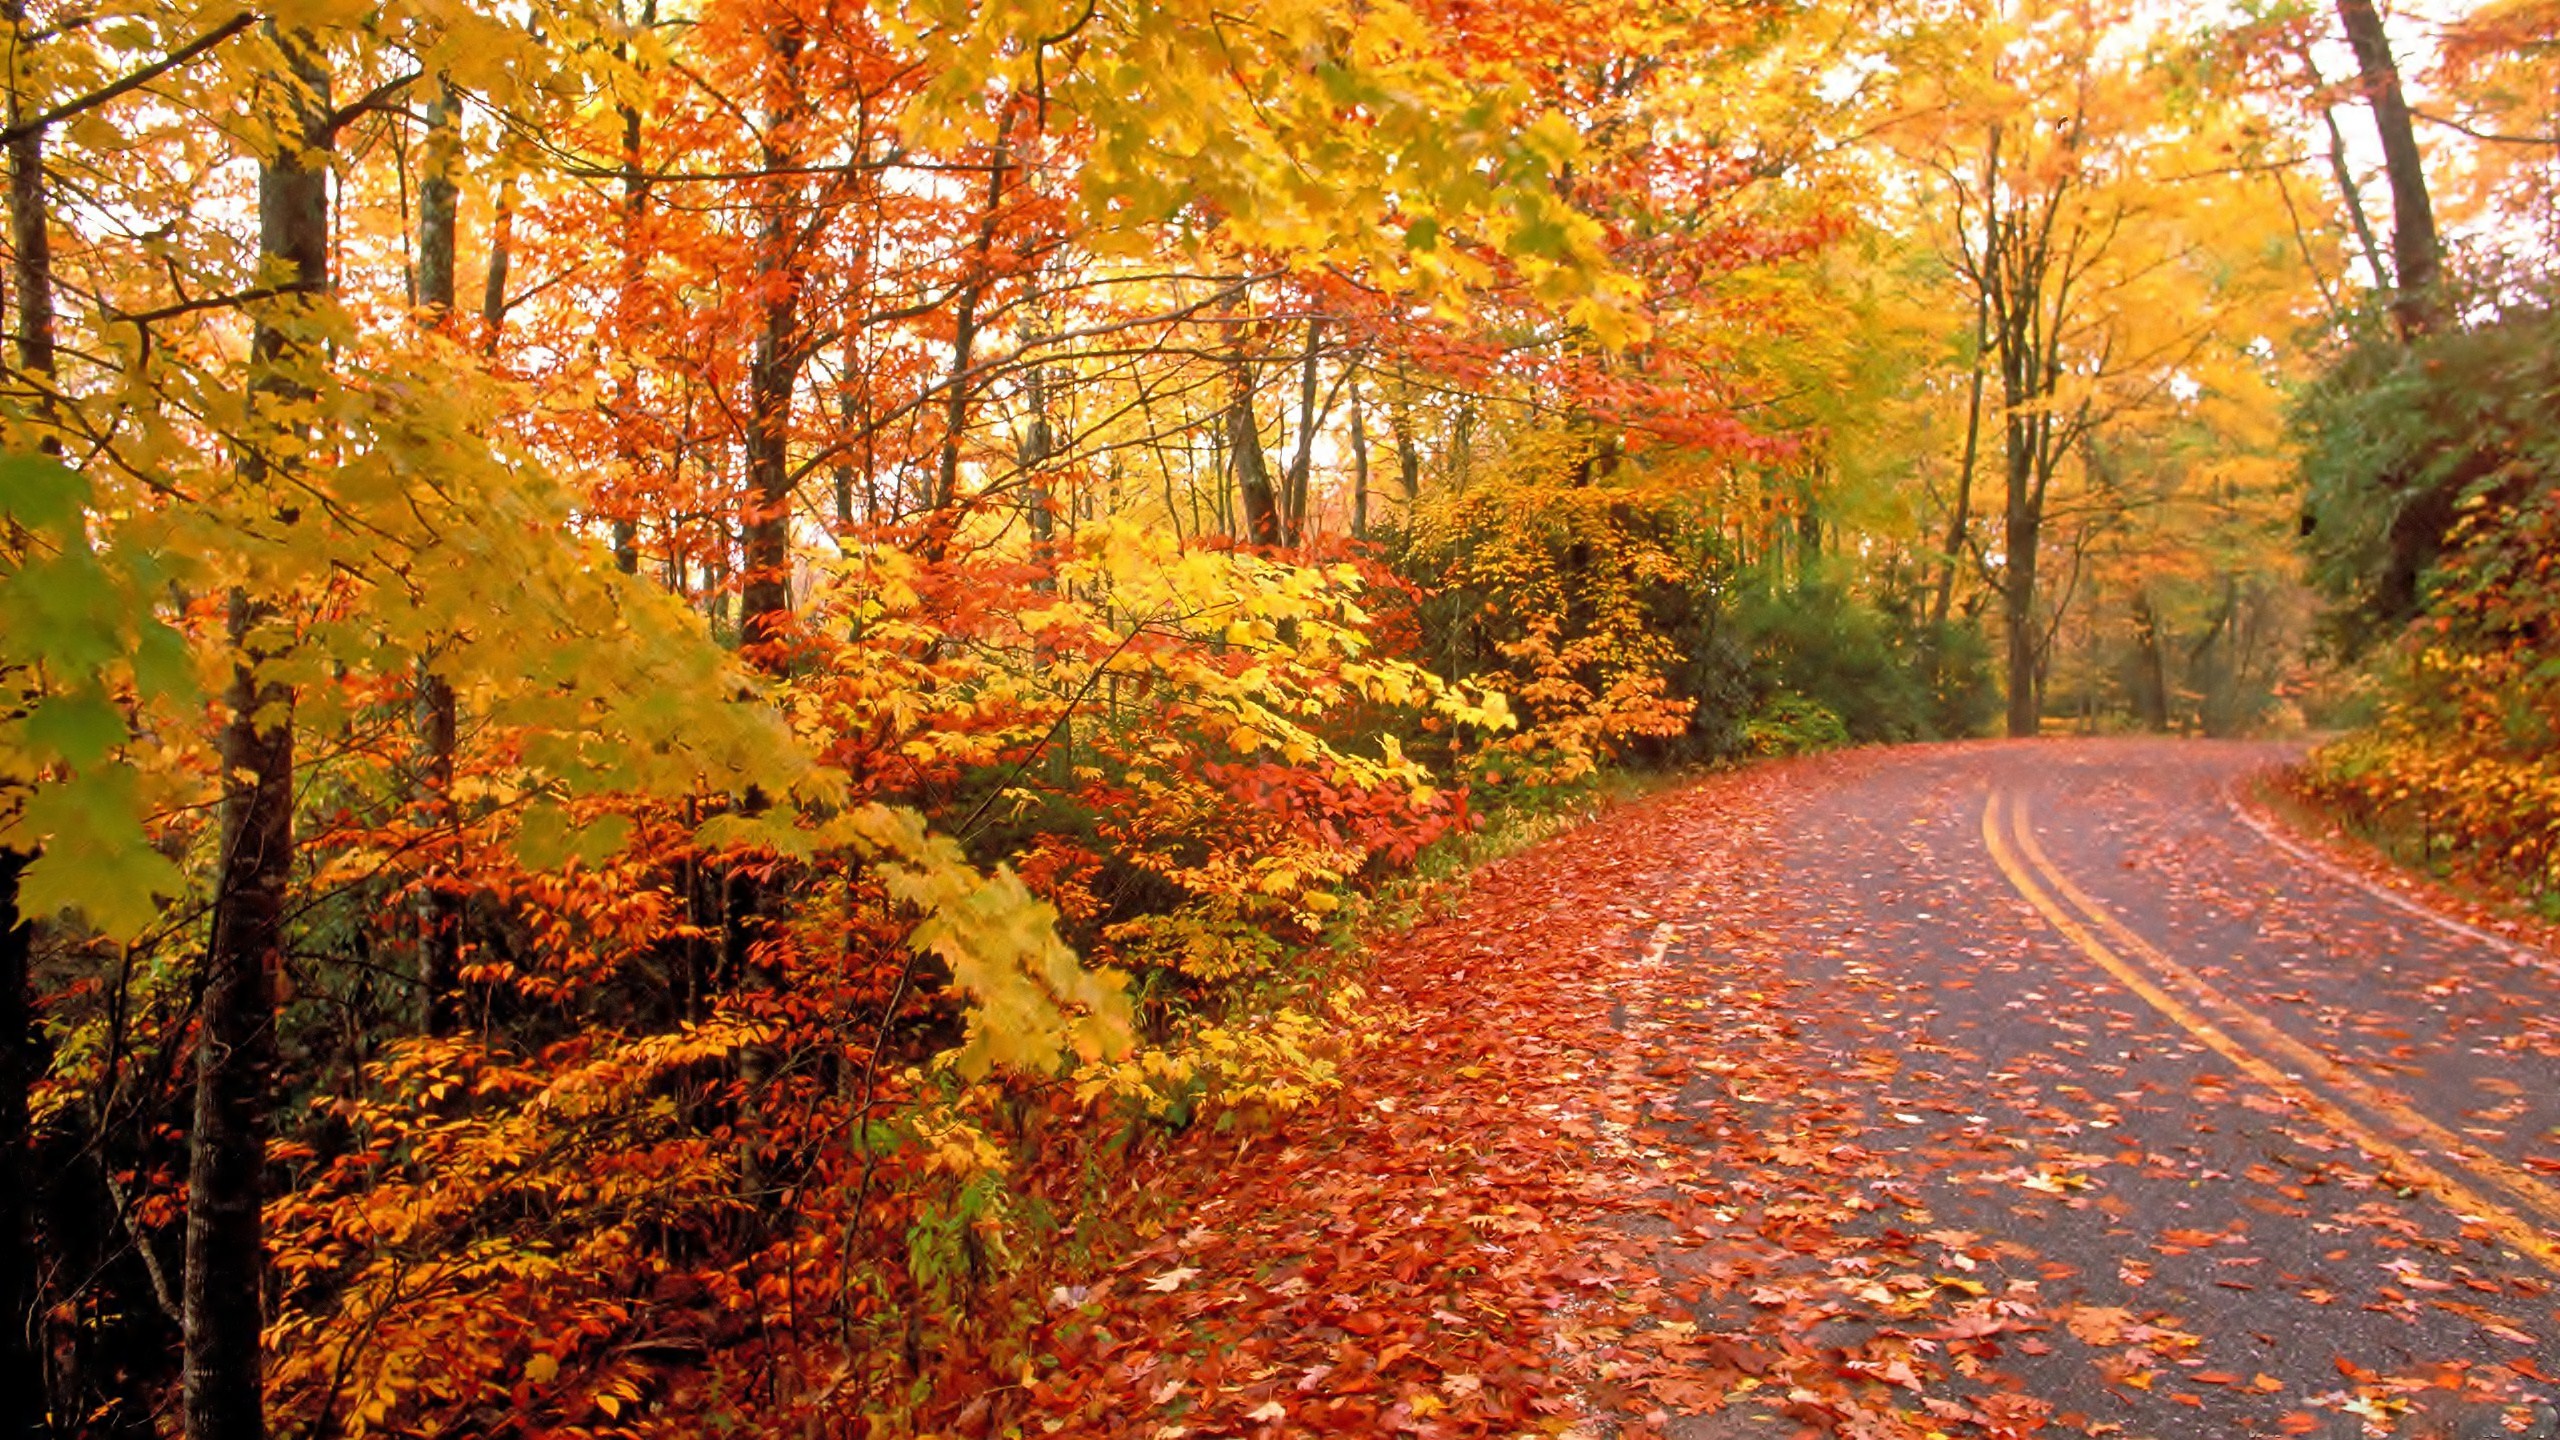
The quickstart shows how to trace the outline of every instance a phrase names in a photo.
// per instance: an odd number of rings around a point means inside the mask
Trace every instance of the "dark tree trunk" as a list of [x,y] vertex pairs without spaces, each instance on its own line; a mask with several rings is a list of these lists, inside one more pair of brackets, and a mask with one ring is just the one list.
[[[232,714],[220,737],[223,774],[222,852],[196,1044],[183,1293],[185,1435],[191,1440],[263,1440],[261,1352],[263,1260],[262,1201],[273,1020],[272,970],[281,963],[284,890],[290,866],[293,746],[288,715],[272,714],[261,724],[260,710],[289,710],[293,696],[284,686],[258,677],[255,650],[235,671],[227,699]],[[247,595],[234,592],[228,633],[244,647],[269,613]]]
[[748,501],[740,522],[744,550],[739,635],[749,647],[779,642],[792,608],[790,534],[795,488],[789,462],[790,419],[806,354],[798,317],[803,291],[798,238],[804,220],[795,181],[784,174],[794,165],[804,112],[797,67],[806,39],[795,26],[782,25],[768,32],[768,96],[759,215],[758,278],[763,312],[750,366],[748,420],[745,447]]
[[483,352],[492,355],[496,353],[508,307],[507,286],[511,264],[512,234],[516,188],[515,178],[510,175],[501,180],[493,214],[489,261],[484,279],[481,312],[484,327]]
[[2442,320],[2442,248],[2424,175],[2423,162],[2384,25],[2373,0],[2338,0],[2338,10],[2358,65],[2360,86],[2371,105],[2384,154],[2386,174],[2393,199],[2392,247],[2395,275],[2394,308],[2404,330],[2413,335],[2433,330]]
[[[238,650],[221,737],[221,841],[196,1038],[182,1309],[183,1429],[186,1440],[264,1440],[261,1364],[263,1273],[262,1191],[274,1015],[271,977],[282,964],[284,899],[293,855],[293,691],[269,674],[271,607],[237,590],[230,600],[228,632]],[[292,327],[302,308],[325,297],[329,287],[328,149],[332,142],[327,71],[309,34],[277,35],[290,69],[276,81],[287,88],[300,129],[261,165],[259,192],[261,255],[287,275],[289,312],[261,317],[251,347],[253,418],[238,466],[252,488],[270,480],[260,432],[270,408],[309,397],[308,358]],[[291,509],[279,509],[277,524],[295,523]]]
[[2007,734],[2015,738],[2039,734],[2041,709],[2038,676],[2041,632],[2036,620],[2038,554],[2041,543],[2042,509],[2034,480],[2035,459],[2028,437],[2013,431],[2009,443],[2003,544],[2005,556],[2001,587],[2007,642]]
[[2137,720],[2148,730],[2156,733],[2168,731],[2170,723],[2169,704],[2170,695],[2165,649],[2159,629],[2158,618],[2147,591],[2137,589],[2132,600],[2132,614],[2137,650],[2133,689]]
[[1353,494],[1352,533],[1355,539],[1367,539],[1369,527],[1370,462],[1363,408],[1356,386],[1352,398],[1351,425],[1351,443],[1353,462]]
[[34,857],[13,849],[0,849],[0,1165],[7,1166],[9,1179],[0,1185],[0,1328],[0,1393],[22,1397],[0,1414],[0,1436],[10,1440],[37,1440],[49,1434],[33,1199],[34,1151],[28,1096],[40,1073],[41,1056],[34,1021],[30,968],[34,930],[18,910],[19,876]]
[[1261,441],[1255,410],[1255,379],[1252,365],[1239,350],[1230,363],[1231,392],[1226,417],[1228,448],[1244,513],[1246,541],[1259,546],[1277,546],[1283,542],[1283,524],[1277,495]]
[[[0,1180],[0,1393],[22,1397],[0,1420],[0,1437],[35,1439],[50,1434],[33,1176],[37,1173],[29,1094],[43,1072],[44,1057],[36,1025],[32,970],[33,926],[18,910],[19,880],[34,854],[0,848],[0,1163],[6,1178]],[[33,128],[8,143],[11,273],[17,320],[16,359],[22,383],[40,389],[36,410],[48,413],[55,358],[54,288],[50,264],[50,227],[43,172],[43,130]],[[10,0],[0,11],[15,26],[25,20],[22,0]],[[41,443],[48,453],[58,452],[59,442],[48,434]],[[18,121],[14,97],[8,119]]]
[[[15,289],[18,365],[27,382],[49,386],[55,365],[54,289],[50,265],[50,234],[43,173],[43,130],[30,130],[9,143],[10,225],[13,252],[12,279]],[[49,396],[37,402],[42,409],[50,409]],[[56,448],[48,436],[47,450]]]
[[[2349,162],[2345,138],[2336,117],[2335,107],[2324,102],[2319,109],[2328,140],[2327,156],[2333,180],[2377,289],[2386,292],[2392,287],[2391,276],[2369,218],[2361,190]],[[2325,82],[2307,44],[2295,51],[2314,89],[2325,89]]]

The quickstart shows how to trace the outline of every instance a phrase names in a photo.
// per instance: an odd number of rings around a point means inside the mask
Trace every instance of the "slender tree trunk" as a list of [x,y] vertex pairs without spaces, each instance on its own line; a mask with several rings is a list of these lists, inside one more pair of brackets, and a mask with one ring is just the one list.
[[[11,141],[8,148],[12,269],[17,325],[17,363],[24,379],[48,392],[36,401],[40,411],[51,412],[50,387],[55,366],[55,300],[50,258],[50,230],[43,171],[44,130],[32,129]],[[13,2],[6,7],[11,23],[23,23],[23,5]],[[58,442],[48,435],[44,444],[49,453],[58,449]]]
[[984,208],[970,263],[970,277],[963,286],[955,313],[952,353],[944,410],[944,428],[931,507],[936,515],[923,549],[927,558],[939,560],[946,552],[957,498],[959,467],[973,385],[970,374],[979,327],[979,307],[991,275],[990,266],[995,240],[1001,227],[1008,174],[1013,106],[1004,108],[992,157]]
[[1318,366],[1322,320],[1312,317],[1307,321],[1306,336],[1301,366],[1298,437],[1287,474],[1286,511],[1284,531],[1285,542],[1295,547],[1305,540],[1311,475],[1312,447],[1317,418]]
[[1055,446],[1055,434],[1048,412],[1047,374],[1038,364],[1027,369],[1024,394],[1030,418],[1018,445],[1017,462],[1024,476],[1026,517],[1044,573],[1034,586],[1044,590],[1054,588],[1054,579],[1048,569],[1056,525],[1055,500],[1048,486],[1046,467]]
[[2338,0],[2338,11],[2358,64],[2360,85],[2371,106],[2384,153],[2386,174],[2393,198],[2393,255],[2396,285],[2395,310],[2406,333],[2418,334],[2433,330],[2442,319],[2441,273],[2442,251],[2414,129],[2382,19],[2373,0]]
[[2041,634],[2036,621],[2037,577],[2043,515],[2035,482],[2036,461],[2033,418],[2013,415],[2007,430],[2003,547],[2005,556],[2001,588],[2006,632],[2007,732],[2012,737],[2033,737],[2040,729],[2040,687],[2037,676]]
[[[220,849],[196,1038],[182,1309],[183,1430],[186,1440],[265,1440],[261,1375],[263,1268],[262,1190],[274,1008],[270,977],[282,965],[284,900],[293,854],[293,691],[271,675],[273,608],[242,590],[232,592],[227,629],[237,652],[220,739],[221,786]],[[298,128],[260,168],[260,254],[286,275],[290,294],[258,322],[251,344],[253,420],[238,466],[252,493],[270,480],[261,440],[271,407],[290,406],[311,394],[299,324],[329,289],[329,81],[317,42],[305,31],[276,36],[290,67],[277,81],[287,87]],[[293,512],[282,508],[276,522],[294,524]]]
[[1244,539],[1257,546],[1279,546],[1283,541],[1283,518],[1261,440],[1254,406],[1255,380],[1252,363],[1243,355],[1240,341],[1230,364],[1230,396],[1226,417],[1228,448],[1244,513]]
[[512,235],[517,189],[516,177],[510,173],[501,179],[493,211],[489,262],[484,279],[481,314],[484,327],[483,352],[493,356],[497,351],[508,306],[507,285],[511,263]]
[[1366,540],[1369,530],[1370,463],[1362,402],[1355,382],[1352,398],[1351,423],[1351,442],[1353,462],[1353,497],[1352,532],[1355,539]]
[[1984,359],[1989,340],[1987,298],[1977,298],[1976,345],[1969,382],[1966,431],[1955,492],[1931,600],[1932,668],[1936,671],[1944,630],[1951,616],[1955,574],[1961,562],[1970,523],[1975,472],[1978,467],[1985,378]]
[[[644,261],[641,227],[646,208],[647,178],[641,166],[643,115],[637,104],[623,103],[616,108],[621,125],[622,198],[617,239],[620,265],[616,310],[617,327],[627,336]],[[615,426],[616,444],[626,485],[637,475],[642,461],[635,423],[640,393],[636,372],[617,382],[617,408],[628,420]],[[639,567],[639,528],[634,497],[624,496],[611,522],[612,547],[617,569],[625,575],[636,575]],[[644,32],[657,24],[657,0],[645,0],[637,23]],[[628,46],[617,46],[617,59],[628,59]],[[617,4],[617,19],[623,13]]]
[[[456,307],[458,106],[449,84],[441,84],[430,106],[419,207],[418,298],[436,328],[448,326]],[[433,1036],[453,1033],[462,1023],[460,968],[462,904],[446,873],[431,873],[418,902],[422,1031]],[[419,798],[427,825],[448,829],[454,821],[452,793],[458,725],[456,698],[449,682],[429,664],[421,666],[414,711],[420,749]]]
[[1398,458],[1398,484],[1408,509],[1418,501],[1421,466],[1421,456],[1413,425],[1411,388],[1403,362],[1399,360],[1389,414],[1389,423]]

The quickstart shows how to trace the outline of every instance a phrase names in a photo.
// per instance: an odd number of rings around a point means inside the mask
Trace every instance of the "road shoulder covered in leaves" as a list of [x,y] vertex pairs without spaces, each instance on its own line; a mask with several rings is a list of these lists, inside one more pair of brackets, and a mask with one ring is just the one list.
[[1619,1029],[1663,962],[1662,920],[1679,898],[1729,871],[1767,776],[1731,774],[1637,803],[1477,872],[1454,911],[1381,943],[1363,981],[1386,1020],[1383,1037],[1345,1060],[1337,1096],[1260,1134],[1194,1136],[1161,1184],[1181,1217],[1094,1283],[1053,1293],[1042,1364],[1027,1379],[1026,1433],[1181,1435],[1339,1433],[1502,1434],[1594,1430],[1594,1387],[1684,1356],[1661,1348],[1681,1332],[1647,1328],[1668,1317],[1639,1236],[1663,1225],[1665,1158],[1638,1143],[1640,1106],[1667,1087]]

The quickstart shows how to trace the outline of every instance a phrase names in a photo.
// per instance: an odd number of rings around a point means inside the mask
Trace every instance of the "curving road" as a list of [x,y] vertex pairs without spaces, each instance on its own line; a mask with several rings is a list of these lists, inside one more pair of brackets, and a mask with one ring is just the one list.
[[1868,752],[1783,771],[1754,857],[1669,918],[1663,987],[1623,1023],[1686,1058],[1685,1077],[1653,1133],[1658,1141],[1737,1157],[1692,1196],[1702,1223],[1659,1263],[1706,1333],[1746,1334],[1793,1363],[1767,1366],[1717,1415],[1672,1422],[1672,1433],[1714,1437],[1856,1427],[1807,1377],[1826,1367],[1869,1404],[1948,1433],[2085,1433],[2132,1437],[2552,1434],[2560,1377],[2560,959],[2423,913],[2319,861],[2235,803],[2247,775],[2285,758],[2277,747],[2160,741],[2038,741]]

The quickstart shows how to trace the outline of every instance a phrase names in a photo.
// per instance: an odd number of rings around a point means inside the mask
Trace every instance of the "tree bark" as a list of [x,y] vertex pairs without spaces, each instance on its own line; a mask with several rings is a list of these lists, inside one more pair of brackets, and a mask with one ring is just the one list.
[[449,83],[441,83],[426,112],[427,133],[423,148],[424,172],[419,194],[419,247],[416,287],[419,304],[431,312],[430,320],[439,325],[449,318],[456,305],[456,260],[459,187],[455,178],[459,144],[456,100]]
[[513,219],[517,184],[515,176],[509,173],[501,179],[493,213],[489,261],[484,279],[481,309],[483,325],[483,354],[494,355],[497,351],[508,306],[506,293],[511,261]]
[[[43,157],[44,131],[34,128],[12,140],[8,146],[12,267],[17,325],[17,364],[25,379],[47,391],[36,400],[39,411],[51,411],[49,388],[55,365],[55,301],[50,259],[50,226],[44,188]],[[22,5],[8,5],[12,21],[23,20]],[[58,445],[48,436],[45,447],[51,452]]]
[[[805,108],[799,85],[799,60],[807,38],[796,25],[779,24],[767,33],[768,94],[759,213],[758,275],[762,314],[750,367],[746,461],[748,505],[740,520],[744,553],[739,636],[748,647],[769,646],[781,640],[790,615],[790,531],[794,494],[789,462],[790,421],[799,376],[807,357],[799,317],[803,289],[797,240],[802,218],[795,182],[782,174],[794,165]],[[767,663],[779,665],[779,655],[767,655]]]
[[[271,976],[282,965],[284,900],[293,854],[293,692],[271,675],[273,607],[240,589],[231,595],[227,630],[237,652],[220,740],[221,841],[196,1038],[182,1310],[182,1427],[186,1440],[265,1440],[261,1374],[263,1267],[262,1195],[274,1010]],[[329,77],[314,38],[301,31],[275,35],[289,65],[279,77],[294,124],[260,168],[260,254],[288,276],[288,294],[261,316],[251,339],[251,425],[238,467],[252,492],[272,478],[259,439],[273,409],[309,398],[305,348],[297,329],[329,288]],[[278,524],[294,524],[292,509],[279,507]]]
[[[18,909],[19,879],[35,854],[0,848],[0,1163],[9,1178],[0,1185],[0,1392],[22,1396],[12,1414],[0,1420],[0,1435],[31,1440],[50,1434],[34,1196],[35,1146],[30,1117],[30,1095],[46,1064],[36,1022],[32,969],[33,925]],[[17,321],[16,361],[22,382],[38,392],[34,409],[49,416],[55,357],[55,316],[49,218],[43,175],[44,130],[37,126],[8,142],[11,273]],[[25,21],[23,0],[8,0],[0,11],[13,26]],[[59,453],[59,441],[48,433],[41,443],[46,453]],[[8,119],[13,126],[20,120],[13,93]]]
[[1283,539],[1283,519],[1261,440],[1254,406],[1255,380],[1252,363],[1243,355],[1240,341],[1230,363],[1230,395],[1226,418],[1228,448],[1245,519],[1245,539],[1256,546],[1279,546]]
[[2360,85],[2371,106],[2384,153],[2386,174],[2393,199],[2392,249],[2395,275],[2394,312],[2405,332],[2414,335],[2432,331],[2442,320],[2442,248],[2424,175],[2423,161],[2385,28],[2373,0],[2338,0],[2338,11],[2358,64]]
[[2169,730],[2169,686],[2165,651],[2156,614],[2147,589],[2136,589],[2132,603],[2132,616],[2137,647],[2137,665],[2134,689],[2136,716],[2144,728],[2158,734]]
[[1353,462],[1353,509],[1351,525],[1354,539],[1364,540],[1369,536],[1370,461],[1362,402],[1355,382],[1352,397],[1351,424],[1351,443]]

